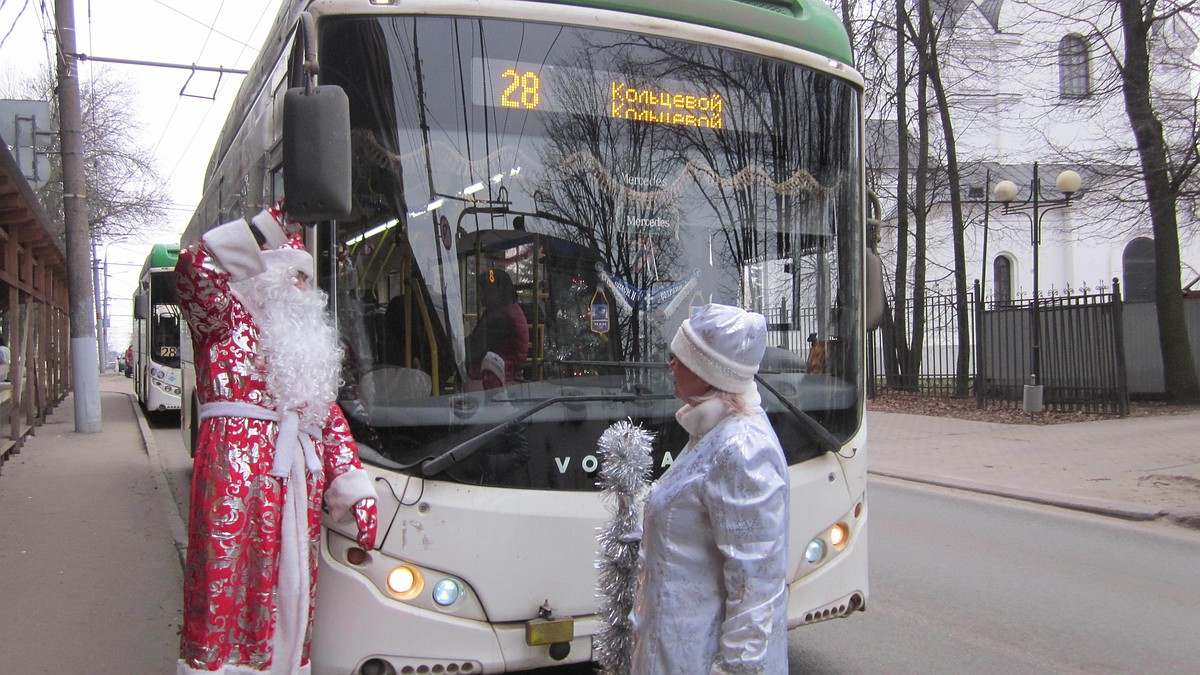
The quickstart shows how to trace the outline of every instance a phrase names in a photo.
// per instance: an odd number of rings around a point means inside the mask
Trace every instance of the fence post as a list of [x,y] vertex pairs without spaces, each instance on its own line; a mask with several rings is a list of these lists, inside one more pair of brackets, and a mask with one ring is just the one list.
[[984,347],[983,343],[984,327],[983,321],[984,310],[980,280],[976,279],[974,283],[974,302],[975,306],[974,317],[974,340],[976,355],[975,382],[974,384],[977,409],[983,409],[985,402],[986,370],[984,359]]
[[865,347],[867,351],[866,366],[866,385],[867,389],[866,394],[867,398],[874,399],[877,397],[877,359],[876,338],[878,330],[868,332]]
[[1126,365],[1126,359],[1123,335],[1124,324],[1123,319],[1123,302],[1121,294],[1119,279],[1114,276],[1111,303],[1114,328],[1114,345],[1116,361],[1118,415],[1123,418],[1129,416],[1129,402]]

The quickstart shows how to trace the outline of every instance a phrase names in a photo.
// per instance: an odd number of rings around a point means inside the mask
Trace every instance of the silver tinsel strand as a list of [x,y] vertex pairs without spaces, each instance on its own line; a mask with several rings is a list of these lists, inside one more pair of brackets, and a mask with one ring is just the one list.
[[654,435],[627,420],[614,423],[599,438],[600,467],[598,485],[613,517],[605,526],[598,529],[599,551],[597,589],[601,627],[595,637],[594,646],[599,672],[605,675],[629,675],[633,643],[633,630],[630,616],[637,591],[638,556],[640,541],[643,499],[648,488],[652,464],[650,453]]

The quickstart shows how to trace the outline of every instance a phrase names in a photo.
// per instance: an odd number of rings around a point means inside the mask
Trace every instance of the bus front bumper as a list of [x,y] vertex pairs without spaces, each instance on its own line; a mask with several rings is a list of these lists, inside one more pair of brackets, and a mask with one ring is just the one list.
[[592,636],[601,628],[595,616],[575,617],[570,649],[563,659],[552,658],[550,645],[527,645],[527,622],[496,624],[453,616],[413,606],[384,595],[375,585],[342,561],[332,558],[327,544],[328,533],[323,527],[311,651],[312,668],[315,673],[349,673],[359,675],[370,662],[367,672],[400,673],[434,672],[474,674],[507,672],[586,662],[592,660]]

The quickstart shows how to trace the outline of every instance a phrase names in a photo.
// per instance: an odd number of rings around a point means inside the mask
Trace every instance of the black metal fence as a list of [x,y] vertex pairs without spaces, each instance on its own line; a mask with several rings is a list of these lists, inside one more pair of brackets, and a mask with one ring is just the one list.
[[868,352],[868,375],[874,390],[946,396],[974,396],[979,406],[996,405],[1020,407],[1025,404],[1025,386],[1041,382],[1044,409],[1128,415],[1128,405],[1119,283],[1114,279],[1112,288],[1052,291],[1036,299],[999,300],[983,298],[978,281],[969,299],[967,334],[971,343],[965,373],[960,373],[958,315],[954,295],[934,292],[925,295],[920,358],[902,356],[913,343],[911,324],[906,324],[903,337],[889,321],[872,334]]

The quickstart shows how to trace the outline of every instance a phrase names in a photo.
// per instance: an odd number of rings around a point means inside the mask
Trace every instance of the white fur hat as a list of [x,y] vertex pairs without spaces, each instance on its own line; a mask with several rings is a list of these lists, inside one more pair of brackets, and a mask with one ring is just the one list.
[[746,393],[755,389],[754,378],[764,354],[766,345],[766,320],[762,315],[731,306],[716,304],[709,304],[700,308],[694,316],[682,323],[671,343],[671,351],[685,366],[706,382],[720,390],[736,393]]

